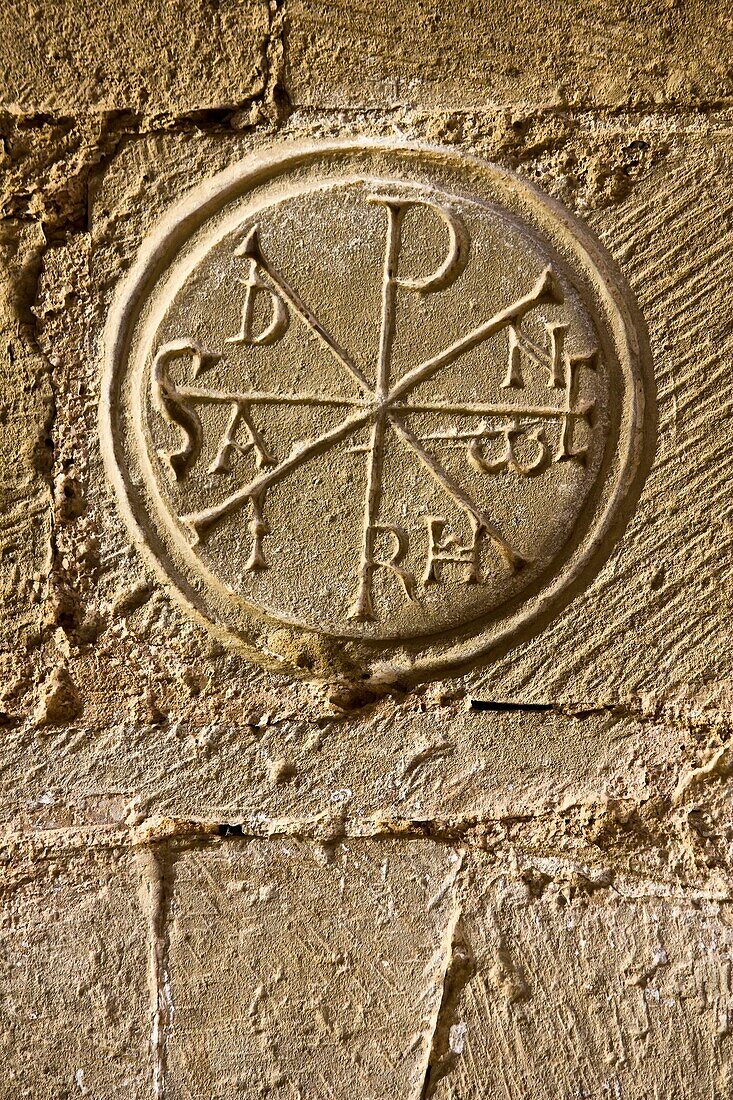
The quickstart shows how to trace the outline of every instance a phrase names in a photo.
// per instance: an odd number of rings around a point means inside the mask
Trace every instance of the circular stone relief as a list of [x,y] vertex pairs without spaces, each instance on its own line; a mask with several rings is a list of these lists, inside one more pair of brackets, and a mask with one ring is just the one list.
[[263,660],[310,668],[326,653],[330,670],[383,678],[435,673],[507,646],[580,586],[610,545],[638,480],[649,371],[644,336],[628,294],[601,248],[565,212],[505,171],[448,150],[361,141],[279,148],[248,159],[187,195],[153,233],[119,293],[108,320],[101,430],[105,459],[130,528],[188,609]]

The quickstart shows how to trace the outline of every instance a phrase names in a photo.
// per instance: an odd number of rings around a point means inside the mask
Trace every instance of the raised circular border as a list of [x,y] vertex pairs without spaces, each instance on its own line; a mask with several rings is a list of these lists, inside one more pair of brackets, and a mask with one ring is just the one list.
[[[103,459],[124,519],[140,548],[185,609],[259,663],[301,674],[348,676],[379,683],[431,678],[500,654],[543,625],[581,589],[589,575],[599,567],[627,523],[651,459],[655,408],[650,349],[645,324],[616,264],[584,226],[557,203],[508,171],[455,149],[380,139],[361,138],[279,145],[253,154],[195,187],[172,206],[140,249],[136,261],[115,294],[104,331],[104,368],[100,404],[100,434]],[[424,172],[429,162],[433,169],[488,181],[493,200],[529,230],[555,246],[559,234],[566,247],[557,249],[572,269],[581,271],[603,312],[603,335],[612,338],[624,381],[626,407],[619,416],[620,460],[613,490],[595,525],[591,526],[550,583],[510,603],[509,615],[484,617],[446,635],[411,639],[397,645],[366,639],[327,645],[323,660],[302,660],[299,651],[304,638],[319,635],[318,627],[289,629],[261,613],[252,615],[251,632],[245,635],[213,614],[193,582],[178,572],[173,562],[155,552],[156,536],[137,513],[124,436],[116,429],[121,412],[120,387],[134,332],[149,295],[176,255],[204,224],[250,190],[296,168],[304,168],[320,160],[400,156]]]

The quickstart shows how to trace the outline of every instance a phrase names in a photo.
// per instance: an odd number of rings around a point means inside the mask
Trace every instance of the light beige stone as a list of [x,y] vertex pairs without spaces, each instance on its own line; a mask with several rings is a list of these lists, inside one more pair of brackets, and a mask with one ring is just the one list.
[[[21,695],[15,708],[22,724],[12,733],[13,752],[35,773],[34,799],[49,787],[60,792],[50,820],[124,819],[129,813],[250,822],[261,808],[269,818],[293,821],[344,811],[350,821],[427,819],[448,822],[502,818],[540,806],[552,833],[556,808],[567,801],[670,799],[681,773],[698,762],[724,729],[730,704],[723,679],[729,635],[726,592],[709,581],[724,572],[730,545],[723,525],[706,552],[705,494],[724,494],[727,448],[718,431],[721,394],[698,412],[692,439],[674,423],[674,398],[670,388],[678,350],[668,342],[664,298],[653,295],[655,264],[635,275],[635,256],[612,233],[641,223],[652,236],[640,259],[667,248],[668,229],[656,229],[646,212],[668,175],[673,186],[697,178],[682,167],[714,155],[716,179],[725,180],[728,139],[669,134],[654,140],[670,148],[618,205],[598,196],[588,216],[627,268],[647,315],[660,385],[659,446],[637,510],[605,568],[531,639],[518,645],[484,671],[409,695],[398,707],[387,698],[354,722],[343,715],[379,701],[374,687],[360,682],[329,683],[332,650],[313,645],[304,671],[313,683],[300,686],[256,671],[236,653],[213,645],[208,631],[188,622],[133,553],[105,477],[95,437],[101,358],[98,340],[119,268],[118,249],[130,263],[151,223],[162,215],[198,157],[200,177],[232,159],[220,142],[156,139],[129,147],[99,186],[91,237],[47,253],[38,309],[42,346],[60,358],[56,373],[59,455],[72,454],[89,489],[82,516],[70,515],[56,530],[75,600],[61,636],[40,655],[43,685],[52,683],[61,665],[80,690],[83,712],[69,720],[84,732],[68,743],[63,730],[35,729],[39,692]],[[727,340],[725,315],[715,296],[693,292],[701,276],[695,262],[680,271],[691,325],[707,325],[715,348]],[[679,199],[679,250],[712,239],[723,263],[729,243],[716,221],[690,217],[692,199]],[[89,248],[95,253],[92,287],[56,310],[52,291],[75,271],[85,276]],[[597,138],[577,137],[588,163],[623,137],[613,125]],[[678,485],[691,448],[700,455],[692,493]],[[686,593],[708,577],[708,603],[689,604]],[[689,415],[696,377],[692,369],[676,380],[687,388]],[[553,163],[538,159],[544,180],[552,177]],[[660,552],[671,556],[670,574],[658,562]],[[250,139],[237,139],[240,152],[252,147]],[[7,807],[16,799],[9,776]],[[674,494],[676,512],[664,504]]]
[[[595,212],[589,217],[597,232],[623,264],[648,323],[657,381],[659,417],[653,465],[627,532],[594,582],[553,625],[553,651],[535,641],[519,647],[490,674],[491,693],[498,678],[507,694],[536,698],[609,698],[619,692],[671,692],[717,684],[723,689],[729,675],[732,533],[727,494],[733,457],[727,428],[733,403],[730,375],[719,367],[731,352],[732,338],[726,292],[717,275],[729,265],[733,244],[727,227],[733,161],[727,132],[673,145],[662,165],[637,187],[619,212]],[[474,690],[486,692],[487,676],[478,674]]]
[[[687,537],[691,530],[705,537],[703,484],[722,492],[728,452],[717,427],[728,406],[724,388],[701,408],[689,439],[682,429],[678,391],[675,435],[675,398],[668,388],[679,345],[670,343],[663,296],[654,296],[654,262],[636,276],[633,261],[667,249],[668,229],[649,219],[645,202],[653,203],[668,174],[672,189],[689,184],[691,196],[678,204],[679,250],[704,249],[706,240],[724,260],[728,237],[719,238],[717,221],[690,217],[696,173],[685,173],[689,161],[702,164],[709,153],[714,157],[714,176],[723,202],[728,155],[725,135],[703,140],[694,135],[666,134],[654,139],[658,146],[668,148],[658,166],[649,168],[621,203],[625,221],[606,196],[597,196],[589,213],[595,228],[629,270],[635,292],[643,304],[651,294],[647,317],[660,393],[658,430],[646,439],[649,447],[656,443],[656,457],[634,516],[603,569],[583,587],[576,587],[571,605],[548,618],[534,637],[511,646],[509,654],[492,662],[488,678],[479,668],[468,680],[469,691],[479,699],[526,700],[548,705],[557,699],[570,706],[614,705],[628,697],[685,692],[724,678],[728,636],[726,575],[729,541],[725,519],[709,549]],[[140,148],[124,161],[120,178],[110,173],[109,190],[100,193],[100,210],[119,204],[141,223],[128,248],[130,260],[148,228],[170,201],[169,181],[162,175],[157,186],[148,188],[151,212],[140,211],[134,199],[141,177],[152,174],[145,156]],[[695,292],[701,271],[694,262],[676,276],[683,281],[678,300],[691,325],[704,326],[711,336],[711,360],[728,340],[721,306],[714,295]],[[91,404],[82,430],[91,443],[88,451],[97,502],[87,515],[109,526],[109,555],[127,554],[116,519],[116,505],[108,497],[93,438],[94,420]],[[304,641],[300,660],[304,672],[328,676],[336,653],[314,641]],[[587,165],[593,164],[611,145],[627,140],[613,126],[596,138],[575,137]],[[104,218],[95,223],[96,284],[110,285],[107,265],[117,263],[109,249]],[[107,572],[90,608],[91,614],[104,618],[103,603],[125,602],[125,583]],[[639,224],[651,236],[640,252],[614,236],[625,224],[633,234]],[[679,489],[675,472],[687,467],[693,454],[697,491]],[[687,370],[675,379],[677,389],[687,387],[686,407],[692,415],[695,373]],[[201,143],[202,171],[224,164],[220,147],[212,163],[213,145]],[[188,164],[193,147],[188,141],[173,154],[176,175]],[[697,600],[690,616],[686,593],[707,584],[707,603]],[[91,394],[99,384],[100,358],[84,383]],[[554,160],[537,160],[544,181],[551,182]],[[599,631],[598,624],[617,620],[620,628]],[[575,196],[581,206],[590,204],[588,194]],[[157,156],[164,155],[157,141],[151,146]],[[95,661],[93,675],[96,679],[103,670]],[[690,350],[690,364],[698,362],[696,351]],[[660,667],[665,670],[661,685],[657,675]],[[106,686],[99,698],[109,699]]]
[[482,859],[472,864],[461,923],[465,952],[470,955],[470,967],[455,995],[455,1002],[435,1096],[465,1100],[475,1097],[639,1097],[706,1095],[721,1099],[730,1093],[733,1076],[731,1057],[731,931],[728,907],[708,898],[692,901],[680,896],[655,897],[598,883],[577,873],[559,887],[550,876],[526,870],[513,882],[501,879],[489,887]]
[[152,1069],[149,1041],[150,1004],[147,983],[147,919],[139,903],[137,871],[128,854],[72,847],[63,852],[44,850],[42,843],[6,843],[2,850],[2,915],[0,921],[0,1008],[3,1062],[2,1095],[30,1100],[55,1100],[86,1095],[121,1095],[139,1100],[150,1097]]
[[254,2],[211,4],[200,2],[183,5],[170,0],[154,7],[134,9],[112,2],[97,4],[74,0],[51,13],[43,4],[13,2],[4,5],[0,21],[0,79],[3,109],[22,115],[52,113],[69,115],[116,111],[155,115],[241,107],[265,91],[268,65],[266,49],[270,18],[267,5]]
[[154,229],[110,309],[103,337],[105,364],[100,397],[100,433],[106,470],[131,533],[191,614],[205,620],[222,640],[285,670],[313,670],[312,645],[329,649],[333,676],[358,676],[381,684],[434,676],[505,647],[580,583],[610,546],[646,472],[655,401],[646,333],[619,275],[589,237],[517,180],[484,163],[409,144],[356,142],[281,146],[207,182]]
[[167,1005],[161,1011],[161,1070],[167,1097],[216,1096],[226,1100],[284,1091],[306,1098],[353,1096],[355,1087],[365,1098],[419,1094],[429,1052],[429,1037],[442,995],[444,940],[450,941],[454,882],[460,857],[449,849],[422,842],[410,844],[349,841],[322,848],[296,840],[249,842],[233,839],[204,850],[193,848],[174,856],[171,864],[167,955],[163,963]]
[[496,3],[483,0],[462,6],[448,6],[437,0],[412,0],[390,9],[374,0],[354,6],[343,0],[298,0],[289,7],[289,29],[286,53],[288,81],[294,103],[322,108],[383,111],[398,106],[462,109],[507,105],[521,109],[567,103],[595,107],[717,101],[732,93],[726,45],[731,33],[729,8],[719,0],[703,0],[687,5],[656,3],[609,6],[599,2],[560,10],[543,0],[529,5],[507,0]]
[[[0,212],[3,218],[0,335],[1,668],[2,1010],[6,1019],[2,1096],[127,1095],[152,1100],[247,1095],[462,1097],[721,1098],[730,1095],[731,679],[731,212],[730,13],[717,1],[554,10],[547,7],[275,3],[53,8],[3,9]],[[426,275],[459,246],[459,227],[486,177],[467,158],[493,163],[517,201],[502,237],[493,213],[469,225],[469,262],[452,284],[425,296],[398,286],[412,326],[395,359],[468,330],[505,283],[512,301],[557,253],[557,228],[592,245],[596,288],[623,286],[640,311],[626,331],[648,333],[657,412],[642,422],[640,480],[597,558],[541,616],[466,667],[418,672],[396,679],[367,675],[376,665],[338,630],[384,630],[346,620],[358,558],[358,523],[329,525],[320,487],[337,471],[329,460],[270,514],[264,549],[294,552],[296,566],[260,579],[256,660],[161,579],[162,541],[140,552],[103,460],[132,422],[99,418],[108,319],[125,280],[173,207],[252,156],[342,141],[442,146],[457,169],[449,188],[424,150],[410,180],[440,205],[407,210],[396,278]],[[308,169],[301,160],[261,220],[260,245],[346,346],[373,364],[388,212],[333,187],[316,200],[303,194]],[[204,370],[196,383],[234,386],[239,364],[270,356],[266,385],[332,382],[331,359],[305,340],[291,301],[287,334],[275,296],[258,289],[251,332],[280,338],[259,348],[225,342],[246,331],[247,255],[197,268],[224,281],[206,309],[207,281],[166,307],[167,339],[186,334],[189,321],[227,353],[224,377]],[[594,532],[569,466],[522,501],[491,490],[487,502],[506,509],[558,570],[553,541]],[[590,426],[593,443],[614,455],[633,406],[613,370],[589,378],[587,395],[607,415]],[[174,501],[164,465],[183,437],[155,408],[147,375],[138,422],[162,501]],[[568,253],[561,273],[573,339],[608,332]],[[502,595],[453,577],[440,626],[450,640],[473,597],[490,619]],[[256,535],[244,522],[225,539],[230,557],[200,554],[236,589]],[[364,454],[353,455],[332,512],[357,516],[364,504]],[[380,567],[375,604],[397,618],[414,613],[395,575]],[[397,511],[424,503],[404,467],[391,477]],[[328,549],[339,558],[331,595],[321,597],[312,577],[330,572]],[[547,221],[534,221],[520,200],[533,186]],[[306,598],[305,625],[272,626]],[[300,569],[298,526],[311,522],[310,555]],[[517,579],[518,606],[550,592]],[[280,422],[284,452],[309,435]],[[154,286],[163,285],[176,249],[168,243]],[[497,385],[506,348],[488,364]],[[129,510],[144,511],[131,477]],[[380,559],[398,536],[381,531]],[[175,529],[180,508],[160,511]],[[479,363],[464,382],[478,390]]]
[[6,226],[0,242],[0,339],[3,353],[0,371],[2,390],[0,421],[0,507],[2,514],[0,525],[0,659],[5,672],[0,707],[11,712],[13,692],[23,691],[23,681],[14,677],[13,658],[18,651],[39,641],[50,568],[52,527],[50,479],[52,446],[48,430],[53,406],[48,367],[32,335],[34,320],[28,294],[39,264],[42,235],[32,227]]

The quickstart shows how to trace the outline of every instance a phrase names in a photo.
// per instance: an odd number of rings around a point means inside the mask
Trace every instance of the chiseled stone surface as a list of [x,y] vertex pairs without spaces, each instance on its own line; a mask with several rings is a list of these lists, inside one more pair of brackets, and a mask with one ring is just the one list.
[[0,941],[0,1010],[3,1062],[2,1096],[35,1100],[118,1094],[138,1100],[149,1097],[151,1074],[148,975],[147,920],[141,901],[136,866],[129,853],[75,843],[58,849],[53,843],[4,843],[2,854]]
[[[501,678],[509,691],[538,698],[598,698],[621,688],[632,693],[666,691],[672,686],[724,684],[730,673],[727,623],[732,597],[730,565],[733,553],[729,484],[733,468],[733,438],[727,428],[733,407],[733,382],[721,365],[733,352],[733,323],[718,273],[728,267],[732,255],[730,182],[733,177],[733,152],[727,132],[671,143],[662,166],[648,175],[614,214],[610,210],[590,213],[588,219],[612,253],[620,260],[643,311],[649,330],[657,384],[658,420],[653,464],[627,532],[596,579],[554,625],[554,656],[535,641],[520,646],[496,668],[476,675],[474,690],[486,691],[485,683]],[[601,623],[615,624],[610,631],[597,629]],[[656,216],[661,197],[665,214]]]
[[512,105],[544,106],[558,104],[605,107],[717,101],[733,91],[726,44],[730,35],[730,12],[725,0],[697,0],[693,4],[632,2],[614,6],[599,2],[565,8],[561,15],[555,5],[544,0],[529,5],[510,0],[479,0],[463,5],[447,6],[439,0],[409,0],[390,10],[376,0],[353,5],[346,0],[295,0],[291,8],[287,55],[288,85],[296,105],[377,110],[403,104],[440,109]]
[[284,145],[208,181],[153,231],[154,248],[141,253],[111,305],[103,336],[104,364],[100,395],[102,456],[129,531],[188,613],[206,621],[217,638],[278,669],[384,685],[435,677],[505,649],[568,599],[611,548],[647,469],[654,422],[653,382],[646,336],[622,280],[588,236],[514,176],[447,151],[376,142]]
[[513,881],[502,879],[486,888],[480,859],[473,866],[473,882],[466,889],[460,924],[460,957],[454,990],[455,1014],[435,1096],[465,1100],[476,1097],[632,1096],[642,1098],[695,1095],[726,1096],[731,1090],[732,935],[726,907],[712,897],[657,896],[611,888],[579,873],[557,883],[551,869],[523,868]]
[[418,1096],[429,1055],[429,1036],[442,999],[444,955],[452,934],[453,889],[460,860],[456,851],[429,843],[347,841],[331,847],[296,840],[240,841],[233,839],[208,848],[190,848],[169,859],[168,941],[163,966],[172,1011],[162,1013],[160,1056],[166,1096],[254,1097],[279,1092],[308,1098],[352,1096],[356,1088],[363,1097]]
[[[731,535],[725,495],[733,452],[724,430],[732,398],[728,375],[714,366],[730,346],[731,328],[722,285],[701,284],[709,264],[725,267],[731,248],[730,234],[723,229],[731,167],[729,142],[721,122],[709,136],[663,128],[644,138],[612,121],[597,134],[574,133],[565,155],[538,153],[533,170],[542,185],[582,214],[622,268],[642,308],[649,333],[657,393],[656,411],[650,410],[644,442],[650,467],[624,532],[589,582],[575,586],[572,601],[548,617],[548,624],[449,685],[479,698],[585,708],[674,696],[723,688],[727,670]],[[76,614],[105,620],[106,605],[124,601],[135,586],[124,563],[129,544],[103,472],[95,436],[101,355],[98,342],[121,260],[127,270],[150,227],[180,191],[181,178],[192,184],[192,157],[200,161],[199,180],[230,162],[218,141],[188,139],[176,142],[147,141],[122,152],[98,186],[90,240],[80,239],[73,257],[63,248],[48,255],[49,285],[72,267],[79,279],[78,315],[94,320],[91,355],[69,364],[69,405],[61,435],[80,435],[85,443],[74,454],[88,464],[91,498],[80,523],[67,526],[71,563],[78,555],[79,528],[86,524],[107,532],[105,556],[118,564],[103,571]],[[305,668],[332,678],[341,652],[306,634],[291,657]],[[39,304],[41,337],[58,355],[68,339],[69,308],[63,318]],[[636,150],[637,168],[611,168],[611,157],[635,141],[645,147]],[[589,187],[592,173],[620,176],[618,195]],[[476,140],[476,151],[490,158],[499,153],[491,135]],[[93,659],[88,683],[90,709],[103,665]],[[672,195],[664,222],[651,216],[660,195]],[[577,179],[558,178],[562,163],[576,163]],[[177,650],[189,634],[163,627]],[[99,702],[107,704],[118,673],[100,689]],[[93,292],[84,299],[84,271],[90,262]],[[84,409],[75,396],[82,370],[87,403]],[[342,562],[333,580],[342,585],[351,574]],[[154,614],[147,599],[141,616],[133,606],[132,621]],[[708,180],[697,208],[694,198],[700,177]],[[405,601],[393,577],[390,598]],[[342,590],[344,608],[353,594],[354,583]],[[720,519],[712,525],[705,520],[711,505]],[[668,311],[671,298],[677,305],[671,328]],[[149,203],[142,209],[137,199],[143,188]],[[242,139],[237,150],[251,150],[251,139]],[[671,246],[677,261],[663,267]],[[270,648],[277,652],[283,640],[276,635]],[[414,125],[413,137],[425,137],[425,130]],[[212,689],[220,682],[220,673],[208,679]],[[694,399],[701,386],[706,400]]]
[[272,18],[268,5],[247,0],[212,3],[201,0],[186,5],[170,0],[158,6],[134,10],[111,0],[98,4],[73,0],[53,12],[42,3],[9,0],[0,14],[0,76],[3,108],[20,116],[52,113],[67,116],[115,111],[155,115],[192,113],[213,108],[226,110],[243,106],[264,92],[268,71],[267,47]]
[[[313,4],[276,0],[269,4],[9,6],[0,15],[0,214],[0,663],[1,981],[5,1066],[0,1094],[28,1098],[122,1095],[153,1100],[246,1096],[523,1097],[727,1098],[730,1093],[731,721],[730,653],[733,316],[728,285],[733,249],[729,12],[723,3],[637,4],[558,13],[545,5]],[[503,538],[534,546],[550,577],[560,576],[563,539],[593,537],[597,486],[606,485],[633,409],[603,313],[592,295],[621,286],[641,312],[620,328],[650,342],[637,483],[588,568],[541,614],[465,667],[421,668],[420,615],[427,638],[468,638],[473,605],[491,622],[551,593],[544,574],[515,574],[488,539],[478,584],[463,585],[465,561],[445,564],[437,589],[425,587],[428,516],[443,516],[434,458],[393,467],[380,502],[364,493],[374,436],[365,431],[316,460],[289,500],[273,491],[221,540],[197,545],[180,519],[222,501],[220,459],[232,394],[334,393],[374,427],[389,396],[339,374],[312,317],[360,364],[379,361],[379,314],[397,300],[390,380],[529,292],[546,267],[554,268],[566,302],[546,303],[525,329],[544,357],[520,359],[525,385],[504,385],[508,331],[424,397],[441,409],[415,433],[465,493],[482,493]],[[249,157],[341,140],[447,146],[458,169],[450,182],[424,150],[412,170],[364,152],[357,182],[308,194],[303,160],[240,222],[239,257],[203,249],[184,292],[154,318],[165,341],[194,337],[222,360],[179,358],[155,388],[155,348],[113,412],[100,415],[112,303],[172,206]],[[444,405],[559,401],[546,323],[566,320],[571,354],[602,346],[603,366],[580,393],[589,465],[563,454],[554,427],[521,439],[484,423],[470,455]],[[262,416],[248,399],[226,459],[239,477],[265,477],[312,435],[311,410]],[[121,439],[136,426],[142,465],[128,476],[129,513],[155,517],[161,534],[144,549],[112,479]],[[190,611],[206,590],[226,605],[241,584],[251,599],[246,651],[233,642],[231,625]],[[193,482],[169,477],[186,440],[198,442],[183,387],[208,389]],[[513,172],[499,208],[516,201],[509,220],[470,205],[499,171]],[[404,677],[372,660],[390,629],[416,662]],[[373,607],[384,619],[348,618],[371,561]],[[568,240],[589,241],[596,282],[583,282]],[[190,565],[189,588],[160,574],[176,553]],[[144,301],[164,282],[181,240],[170,241]],[[258,545],[283,571],[246,571]],[[365,551],[365,505],[385,509]],[[537,187],[544,221],[530,224],[527,186]],[[319,635],[278,621],[290,616],[327,628]],[[443,531],[467,544],[458,512]],[[211,189],[206,233],[220,223]],[[384,265],[388,228],[402,237]],[[319,405],[320,432],[337,421]],[[466,155],[499,167],[469,170]],[[582,226],[562,230],[566,210]]]
[[0,462],[3,468],[0,483],[0,608],[0,648],[5,651],[21,650],[38,642],[42,626],[44,578],[48,573],[51,554],[51,494],[48,481],[53,453],[48,430],[52,412],[52,398],[46,363],[32,336],[34,317],[29,310],[26,295],[34,279],[33,260],[43,240],[36,226],[22,229],[7,229],[0,242],[0,337],[3,354],[1,367],[2,389],[0,424]]

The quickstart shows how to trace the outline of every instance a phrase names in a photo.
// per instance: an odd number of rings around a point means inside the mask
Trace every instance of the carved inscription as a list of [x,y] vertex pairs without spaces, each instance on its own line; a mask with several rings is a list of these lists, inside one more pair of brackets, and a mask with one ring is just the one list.
[[[357,363],[304,301],[286,273],[269,260],[260,243],[259,224],[251,225],[234,253],[244,267],[236,292],[241,296],[240,326],[217,348],[205,348],[185,335],[156,347],[151,370],[152,401],[160,416],[181,435],[177,448],[160,453],[171,478],[180,482],[189,477],[202,448],[202,405],[227,407],[228,419],[208,472],[229,475],[234,457],[252,454],[256,472],[231,492],[179,517],[194,545],[214,536],[220,523],[244,512],[250,547],[243,568],[249,574],[271,567],[265,541],[274,534],[267,516],[267,495],[307,463],[366,431],[363,514],[352,598],[344,613],[351,621],[373,622],[381,616],[375,595],[375,574],[391,578],[405,601],[420,601],[421,586],[443,585],[446,578],[473,585],[482,583],[482,548],[488,544],[509,574],[528,566],[531,557],[475,499],[465,480],[438,457],[435,445],[464,451],[466,476],[536,478],[558,463],[585,463],[593,439],[594,401],[579,399],[581,376],[598,368],[597,347],[568,352],[573,336],[568,324],[545,319],[565,298],[554,266],[548,264],[523,292],[476,325],[395,378],[391,367],[399,295],[429,296],[453,287],[468,268],[471,249],[469,230],[458,211],[435,200],[375,193],[366,198],[384,214],[384,242],[377,360],[370,369]],[[206,374],[227,355],[227,346],[271,347],[281,341],[293,323],[302,325],[358,387],[359,396],[352,398],[329,392],[290,392],[286,389],[225,391],[206,385]],[[410,531],[398,516],[391,515],[382,489],[387,439],[407,451],[464,519],[464,531],[453,530],[446,516],[424,514]],[[424,400],[420,390],[463,357],[500,338],[505,343],[506,369],[501,379],[485,378],[486,400]],[[282,454],[257,424],[263,406],[331,408],[343,414],[334,427],[297,442]],[[418,219],[435,220],[444,240],[444,253],[435,269],[407,275],[402,266],[406,229]],[[546,402],[509,401],[509,393],[524,390],[530,380],[548,394]],[[415,539],[421,540],[424,567],[418,579],[407,563]],[[528,335],[525,326],[541,310],[535,329],[545,332],[544,346]],[[428,432],[414,425],[429,416],[443,426]],[[548,439],[548,426],[557,426],[554,446]]]
[[592,233],[513,174],[461,154],[388,139],[293,142],[253,154],[187,192],[150,231],[116,292],[104,333],[105,370],[100,399],[100,440],[105,465],[131,535],[185,611],[258,661],[317,677],[360,676],[404,682],[503,652],[581,590],[622,532],[644,471],[653,380],[645,334],[630,293]]

